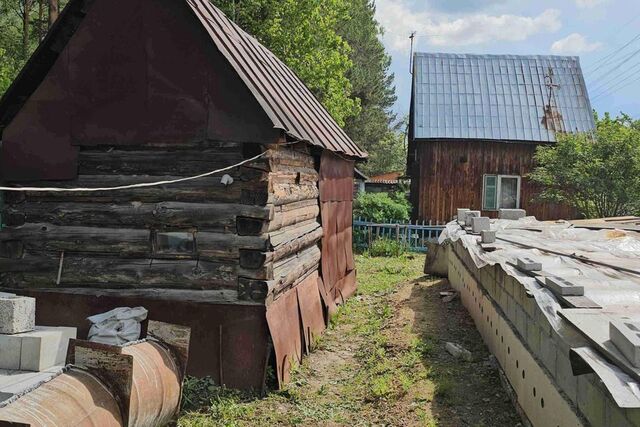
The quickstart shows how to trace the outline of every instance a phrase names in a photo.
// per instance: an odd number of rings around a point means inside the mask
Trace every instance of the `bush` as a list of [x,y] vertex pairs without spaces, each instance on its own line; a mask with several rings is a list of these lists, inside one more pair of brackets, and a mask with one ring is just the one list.
[[381,238],[373,241],[369,250],[369,256],[378,256],[395,257],[399,256],[404,253],[405,249],[403,245],[395,240],[393,240],[386,238]]
[[370,221],[378,222],[397,221],[408,221],[410,216],[410,205],[403,193],[399,192],[390,195],[387,193],[359,193],[355,201],[354,210],[354,215]]

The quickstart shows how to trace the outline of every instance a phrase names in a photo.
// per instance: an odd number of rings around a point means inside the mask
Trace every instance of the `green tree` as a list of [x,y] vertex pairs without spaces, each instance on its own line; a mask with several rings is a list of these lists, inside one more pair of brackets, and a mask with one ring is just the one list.
[[627,114],[612,118],[607,112],[601,120],[596,114],[596,134],[562,134],[555,145],[537,147],[535,158],[538,165],[529,176],[532,181],[541,185],[543,189],[539,196],[544,200],[567,203],[577,208],[580,214],[588,218],[599,217],[610,217],[638,213],[640,209],[640,128]]
[[339,124],[343,126],[348,117],[357,115],[360,110],[360,100],[352,94],[352,85],[347,75],[353,64],[349,57],[351,50],[348,44],[337,32],[338,23],[348,19],[347,0],[212,0],[215,5],[219,7],[246,31],[254,36],[294,71],[320,101]]
[[409,218],[409,214],[411,207],[404,194],[401,192],[391,194],[385,193],[365,193],[363,192],[358,194],[354,206],[354,216],[376,222],[399,221],[407,221]]
[[[354,65],[347,74],[353,88],[352,95],[361,101],[361,113],[346,120],[345,130],[355,142],[369,152],[372,159],[362,168],[368,173],[372,174],[404,169],[405,157],[406,153],[402,152],[402,161],[390,161],[391,165],[384,165],[383,157],[391,154],[393,159],[397,159],[396,152],[404,149],[400,126],[392,109],[397,98],[395,94],[394,77],[390,71],[391,59],[380,40],[383,30],[375,18],[375,2],[371,0],[351,0],[347,16],[340,23],[338,32],[351,47],[350,59]],[[397,147],[391,147],[392,141]]]

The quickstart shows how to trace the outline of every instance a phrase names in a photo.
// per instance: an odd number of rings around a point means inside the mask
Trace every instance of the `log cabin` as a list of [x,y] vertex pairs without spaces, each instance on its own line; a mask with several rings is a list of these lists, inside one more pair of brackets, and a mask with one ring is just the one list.
[[[0,290],[37,297],[37,324],[77,326],[80,336],[88,331],[87,317],[120,306],[145,306],[153,319],[192,327],[188,374],[212,377],[217,383],[236,388],[261,390],[270,364],[279,383],[287,382],[290,366],[300,359],[324,328],[329,314],[357,289],[351,238],[354,162],[366,157],[330,116],[299,78],[278,58],[206,0],[72,0],[0,102],[0,181],[7,187],[82,189],[111,188],[103,191],[5,191],[0,234]],[[131,188],[132,184],[163,182],[204,174],[221,168],[224,172],[186,181]]]
[[479,55],[435,53],[416,53],[413,58],[413,73],[407,163],[407,172],[411,179],[412,219],[432,221],[451,221],[458,207],[481,210],[483,216],[496,217],[500,208],[521,208],[541,220],[575,218],[576,211],[565,205],[543,202],[536,197],[540,189],[528,180],[527,175],[535,168],[534,155],[537,146],[555,144],[557,135],[564,132],[591,132],[595,127],[593,114],[578,57],[556,56]]

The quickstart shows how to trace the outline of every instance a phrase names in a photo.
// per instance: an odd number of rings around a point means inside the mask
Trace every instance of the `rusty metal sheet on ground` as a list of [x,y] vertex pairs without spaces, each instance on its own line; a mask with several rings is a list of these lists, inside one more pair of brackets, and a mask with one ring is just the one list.
[[297,293],[295,289],[290,289],[271,304],[268,308],[266,316],[275,351],[276,359],[277,378],[280,386],[282,386],[288,382],[290,378],[290,371],[293,366],[301,361],[303,351],[303,346],[301,330],[301,321]]
[[315,337],[320,335],[325,328],[325,323],[321,298],[318,287],[318,273],[314,272],[301,283],[296,288],[302,324],[305,347],[307,353],[310,351]]

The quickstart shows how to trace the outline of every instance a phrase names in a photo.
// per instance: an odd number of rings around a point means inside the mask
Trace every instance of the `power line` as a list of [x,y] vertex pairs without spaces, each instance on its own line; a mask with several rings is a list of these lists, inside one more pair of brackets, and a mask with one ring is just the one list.
[[[606,95],[611,94],[615,93],[614,92],[624,88],[638,81],[640,81],[640,76],[636,76],[632,75],[633,76],[630,76],[626,79],[618,83],[618,85],[607,90],[597,95],[593,98],[593,102],[594,101],[601,98]],[[625,81],[632,77],[636,77],[636,78],[623,85],[624,81]]]
[[593,89],[593,93],[596,93],[600,91],[608,86],[616,85],[620,80],[627,78],[629,73],[633,73],[638,66],[640,66],[640,62],[637,62],[631,66],[620,74],[612,76],[611,78],[598,85]]
[[[605,65],[607,60],[611,58],[637,40],[640,39],[640,34],[638,34],[624,45],[607,55],[603,57],[598,60],[593,64],[585,69],[590,72],[594,72],[600,69]],[[596,65],[601,64],[602,64],[593,69]]]
[[626,57],[624,58],[620,61],[615,64],[614,64],[607,70],[599,76],[594,79],[590,84],[594,84],[611,75],[612,72],[620,67],[629,61],[634,57],[640,53],[640,49],[637,49]]

